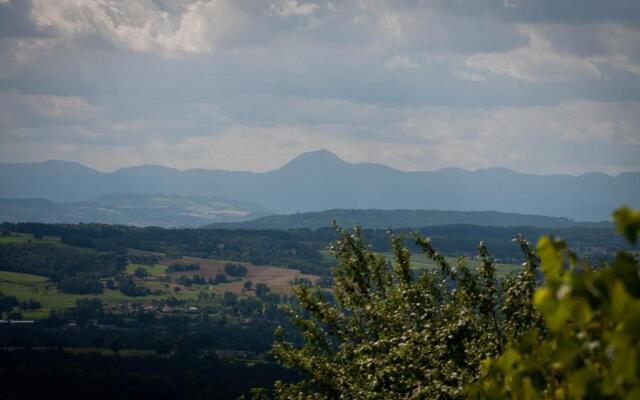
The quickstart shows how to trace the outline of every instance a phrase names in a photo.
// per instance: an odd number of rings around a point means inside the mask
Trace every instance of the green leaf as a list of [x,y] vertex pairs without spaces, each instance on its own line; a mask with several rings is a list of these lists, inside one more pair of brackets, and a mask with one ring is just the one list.
[[633,210],[627,207],[621,207],[614,211],[613,216],[617,232],[625,236],[631,244],[636,244],[640,230],[640,210]]
[[551,282],[555,282],[560,278],[562,271],[563,261],[561,252],[566,246],[564,242],[555,240],[548,236],[544,236],[539,239],[537,247],[539,256],[541,260],[541,269],[545,275],[545,278]]

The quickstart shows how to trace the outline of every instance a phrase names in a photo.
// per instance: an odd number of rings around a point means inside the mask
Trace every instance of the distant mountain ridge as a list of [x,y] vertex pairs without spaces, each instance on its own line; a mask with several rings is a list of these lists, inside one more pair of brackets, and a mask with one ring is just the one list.
[[640,207],[640,172],[628,172],[613,177],[602,173],[591,173],[579,176],[524,174],[502,168],[492,168],[474,171],[451,168],[427,172],[404,172],[379,164],[346,162],[327,150],[320,150],[300,155],[279,169],[262,173],[196,169],[182,171],[166,167],[150,166],[128,167],[107,174],[73,162],[56,161],[28,164],[0,164],[0,198],[41,198],[55,201],[74,202],[87,200],[110,193],[172,193],[187,196],[215,196],[242,200],[258,204],[275,212],[285,214],[333,209],[427,209],[465,211],[490,210],[514,213],[563,217],[586,221],[608,220],[612,210],[621,204]]
[[357,222],[367,229],[379,229],[422,228],[435,226],[456,225],[471,225],[501,227],[518,227],[522,226],[548,228],[585,227],[612,227],[611,222],[578,222],[565,218],[497,212],[493,211],[453,211],[431,210],[378,210],[372,209],[358,210],[337,209],[318,212],[299,213],[287,215],[273,215],[247,221],[231,223],[215,223],[204,227],[208,228],[237,229],[276,229],[280,230],[299,229],[309,229],[314,230],[330,226],[332,221],[343,227],[350,227]]
[[0,222],[91,223],[99,223],[144,226],[181,227],[195,227],[214,222],[232,222],[262,217],[268,214],[265,209],[257,205],[245,202],[219,198],[157,194],[150,195],[144,194],[116,193],[102,196],[89,201],[69,203],[58,203],[43,199],[0,199]]

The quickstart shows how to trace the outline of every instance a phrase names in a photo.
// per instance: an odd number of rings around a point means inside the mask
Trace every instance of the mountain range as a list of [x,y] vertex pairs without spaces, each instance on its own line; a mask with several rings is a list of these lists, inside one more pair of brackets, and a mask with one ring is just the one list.
[[426,209],[464,211],[492,210],[504,212],[562,217],[585,221],[609,220],[611,211],[621,204],[640,206],[640,172],[629,172],[611,176],[601,173],[590,173],[578,176],[564,175],[538,175],[519,173],[508,169],[493,168],[470,171],[454,168],[431,171],[405,172],[379,164],[346,162],[327,150],[318,150],[300,155],[279,169],[260,173],[236,171],[193,169],[183,171],[166,167],[151,165],[123,168],[113,172],[101,172],[74,162],[50,161],[38,163],[0,164],[0,198],[36,198],[59,202],[80,202],[113,193],[127,193],[148,194],[165,193],[186,196],[220,197],[258,204],[272,212],[284,214],[335,209]]

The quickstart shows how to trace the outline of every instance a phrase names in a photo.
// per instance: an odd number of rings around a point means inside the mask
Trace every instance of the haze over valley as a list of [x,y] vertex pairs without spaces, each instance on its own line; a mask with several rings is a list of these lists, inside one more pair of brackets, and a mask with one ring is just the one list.
[[[204,169],[182,170],[150,165],[120,169],[110,173],[103,173],[74,162],[50,161],[40,163],[0,164],[0,197],[7,199],[32,199],[0,202],[0,213],[15,215],[13,221],[29,220],[47,222],[97,222],[139,225],[188,226],[253,219],[268,214],[286,214],[341,209],[399,209],[465,211],[493,211],[565,218],[581,221],[609,221],[611,209],[620,204],[640,204],[640,172],[630,172],[612,176],[600,173],[590,173],[578,176],[522,174],[505,168],[492,168],[473,171],[451,168],[427,172],[405,172],[379,164],[346,162],[327,150],[318,150],[300,155],[276,170],[261,173]],[[141,211],[148,215],[146,219],[134,212],[122,214],[125,209]],[[228,204],[215,204],[217,199],[226,199]],[[34,198],[60,203],[33,202]],[[163,214],[154,218],[149,216],[154,212]],[[111,212],[115,207],[120,209],[120,214]],[[124,195],[128,193],[147,196]],[[116,199],[120,205],[112,204]]]

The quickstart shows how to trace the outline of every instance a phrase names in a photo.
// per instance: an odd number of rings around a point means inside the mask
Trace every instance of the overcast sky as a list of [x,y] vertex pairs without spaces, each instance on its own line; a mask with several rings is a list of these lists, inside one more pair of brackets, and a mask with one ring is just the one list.
[[469,169],[504,166],[521,172],[579,174],[590,171],[619,172],[640,169],[640,0],[518,0],[362,1],[244,0],[0,0],[0,162],[24,162],[54,159],[73,160],[105,171],[138,164],[159,164],[180,168],[212,168],[262,171],[277,168],[299,153],[325,147],[348,161],[380,162],[403,170],[431,170],[454,166]]

